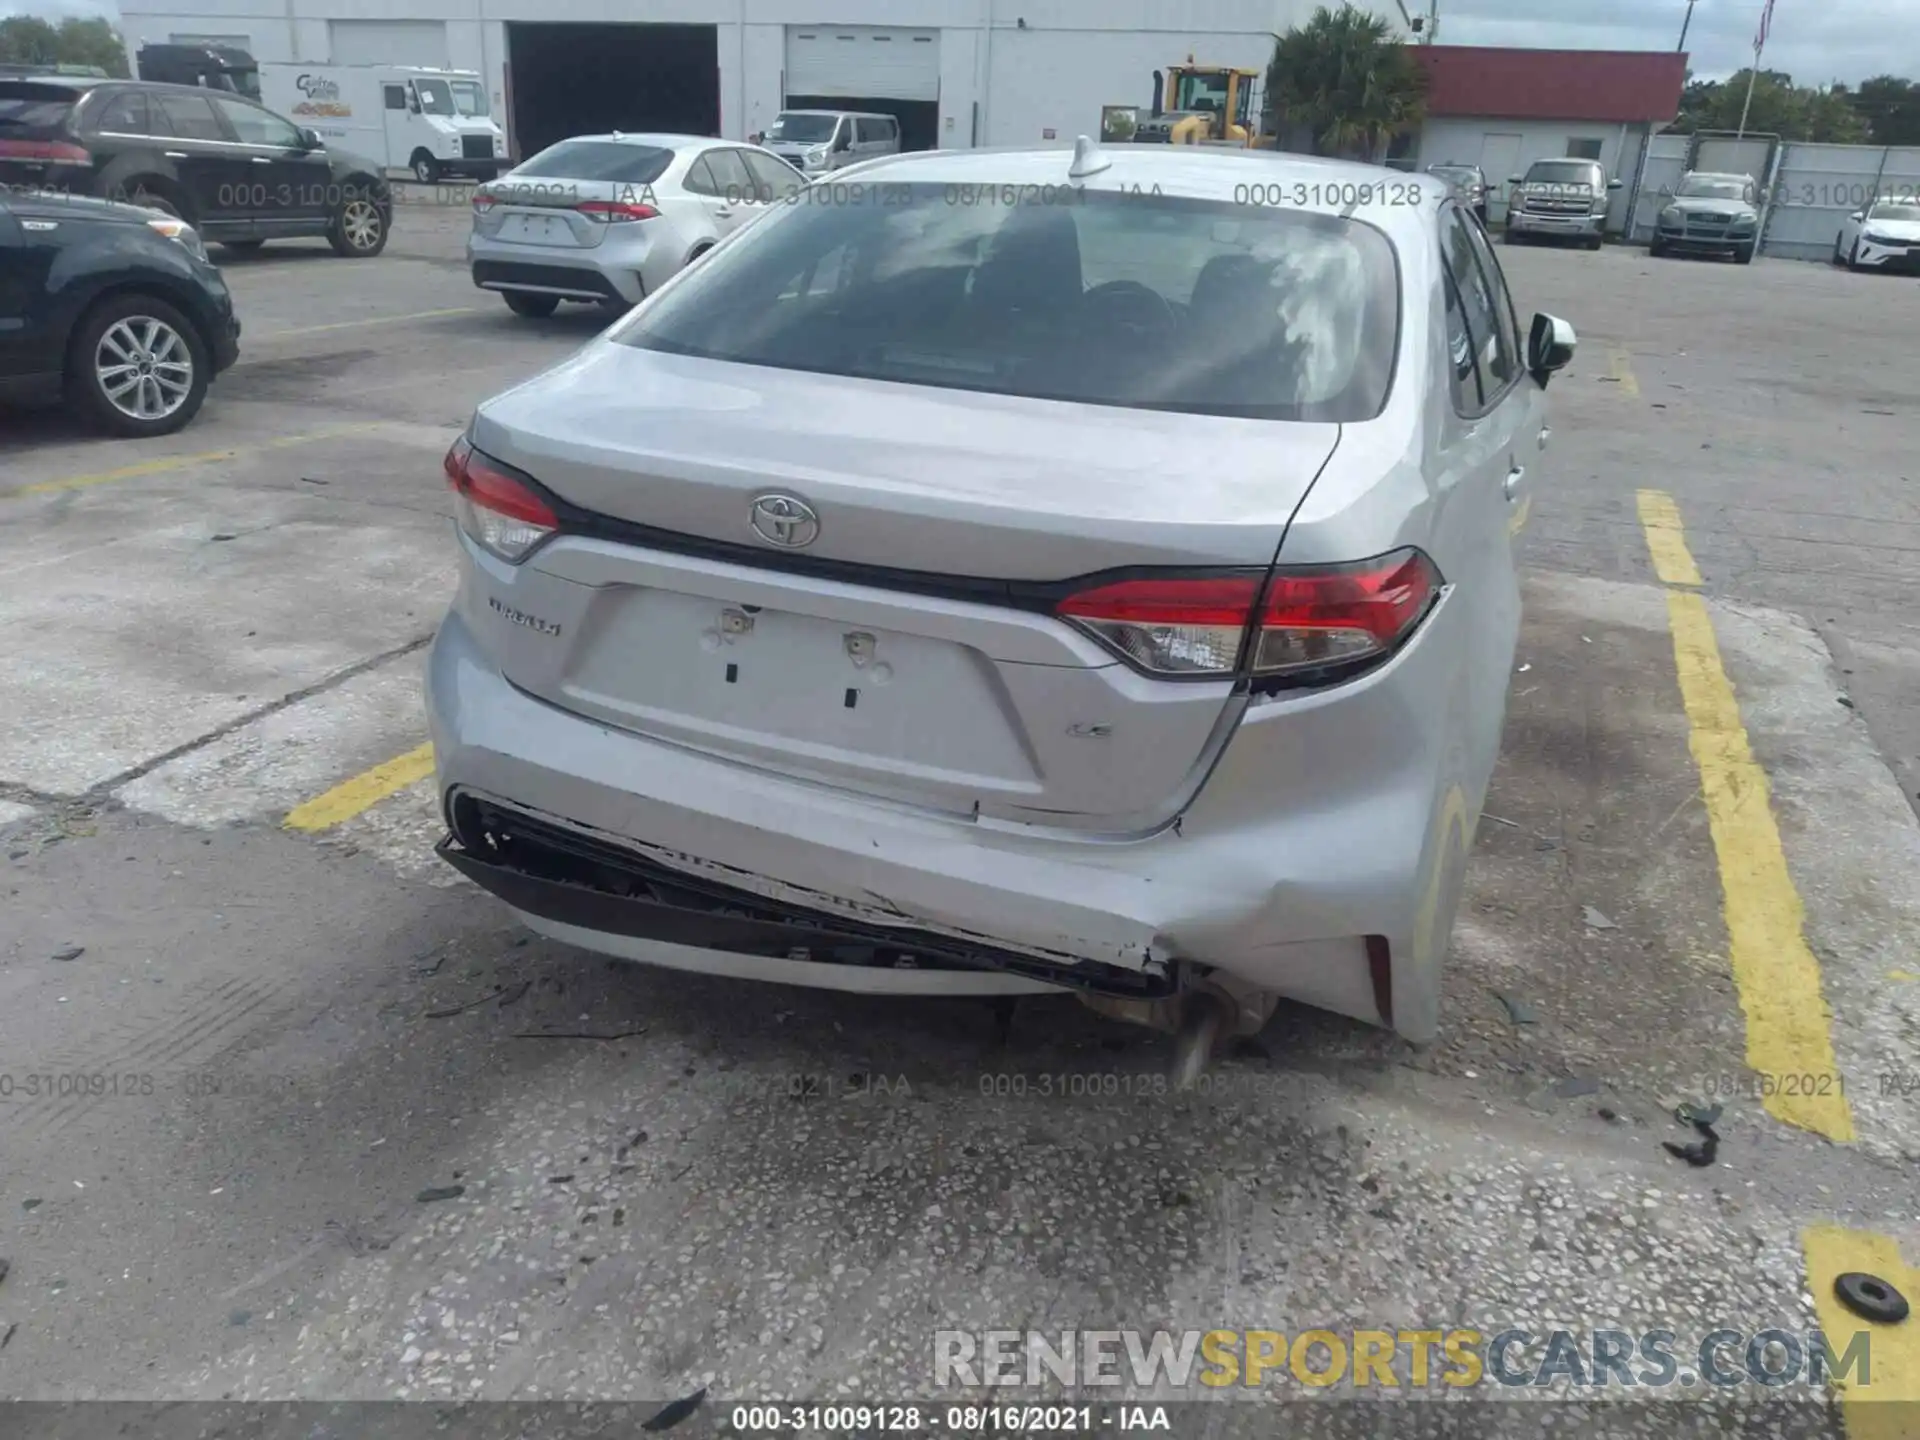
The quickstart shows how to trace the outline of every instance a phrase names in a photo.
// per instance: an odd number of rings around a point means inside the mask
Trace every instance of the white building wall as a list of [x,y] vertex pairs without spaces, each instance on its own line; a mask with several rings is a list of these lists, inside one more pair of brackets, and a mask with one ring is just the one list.
[[[504,113],[507,21],[716,24],[718,39],[723,134],[736,139],[769,123],[784,101],[785,26],[830,23],[939,28],[941,69],[939,137],[943,147],[974,144],[977,104],[979,144],[1042,144],[1048,127],[1065,146],[1079,133],[1096,133],[1102,105],[1148,103],[1152,71],[1192,56],[1201,63],[1266,67],[1276,34],[1308,18],[1318,0],[719,0],[499,0],[121,0],[122,27],[132,51],[144,40],[164,42],[173,32],[247,34],[254,57],[263,61],[330,61],[329,22],[336,19],[445,21],[449,64],[482,72],[499,114]],[[1391,4],[1373,3],[1368,8],[1394,16]]]

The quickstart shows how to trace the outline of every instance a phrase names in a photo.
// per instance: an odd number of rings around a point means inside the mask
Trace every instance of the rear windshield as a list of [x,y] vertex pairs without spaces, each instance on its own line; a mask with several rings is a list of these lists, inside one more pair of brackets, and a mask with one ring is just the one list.
[[765,137],[771,141],[793,143],[817,143],[832,139],[839,117],[832,115],[783,114],[776,118]]
[[0,141],[48,140],[61,137],[78,96],[73,89],[22,82],[0,81]]
[[1398,278],[1392,246],[1379,230],[1342,218],[1189,199],[1061,188],[1030,203],[1011,203],[1020,187],[985,188],[902,184],[813,187],[712,257],[617,338],[638,348],[813,372],[1083,403],[1281,420],[1358,421],[1378,414],[1388,392],[1398,325]]
[[1578,185],[1592,187],[1598,183],[1600,170],[1589,162],[1575,161],[1544,161],[1534,163],[1527,173],[1526,182],[1532,184]]
[[674,152],[659,147],[606,141],[567,140],[558,143],[539,153],[518,167],[512,174],[521,177],[547,177],[586,181],[608,181],[644,184],[658,180],[672,160]]

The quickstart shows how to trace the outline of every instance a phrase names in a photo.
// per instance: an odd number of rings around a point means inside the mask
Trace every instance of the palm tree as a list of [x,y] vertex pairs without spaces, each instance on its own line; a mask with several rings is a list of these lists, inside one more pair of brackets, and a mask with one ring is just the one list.
[[1384,151],[1394,136],[1418,124],[1424,113],[1425,78],[1408,49],[1396,37],[1388,22],[1346,2],[1336,11],[1321,5],[1309,20],[1278,39],[1266,82],[1266,105],[1271,119],[1310,130],[1315,153],[1356,154],[1370,160]]

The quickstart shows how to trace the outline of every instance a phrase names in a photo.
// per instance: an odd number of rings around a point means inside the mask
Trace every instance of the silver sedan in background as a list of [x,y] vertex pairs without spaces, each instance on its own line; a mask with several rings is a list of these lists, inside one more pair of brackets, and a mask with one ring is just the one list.
[[1223,1033],[1259,1029],[1283,995],[1427,1040],[1438,1027],[1440,971],[1500,737],[1521,612],[1514,553],[1548,442],[1544,386],[1573,352],[1571,328],[1547,315],[1521,329],[1486,231],[1433,179],[1303,157],[1133,145],[1102,151],[1083,139],[1076,151],[940,152],[872,161],[823,202],[782,207],[562,363],[484,404],[445,462],[459,517],[462,585],[431,652],[428,704],[451,862],[541,933],[616,956],[710,973],[876,993],[975,994],[1066,989],[1108,1013],[1178,1033],[1175,1076],[1192,1076]]
[[516,315],[550,316],[562,300],[596,303],[623,312],[770,205],[788,200],[806,184],[800,173],[768,150],[708,138],[668,134],[612,134],[569,138],[549,147],[503,176],[475,188],[467,255],[475,285],[499,292]]

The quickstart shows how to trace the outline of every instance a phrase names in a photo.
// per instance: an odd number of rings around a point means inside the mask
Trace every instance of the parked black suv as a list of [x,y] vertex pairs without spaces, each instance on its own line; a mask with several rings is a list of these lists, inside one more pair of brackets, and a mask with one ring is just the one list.
[[377,255],[385,246],[392,219],[391,193],[377,163],[328,148],[319,137],[238,94],[204,88],[58,75],[0,80],[0,186],[128,201],[185,220],[204,236],[238,250],[254,250],[269,239],[324,235],[339,255],[355,258]]
[[234,364],[240,329],[226,284],[187,223],[128,205],[78,196],[0,189],[0,398],[35,403],[64,398],[96,427],[133,438],[171,433],[188,423],[200,408],[214,374]]

